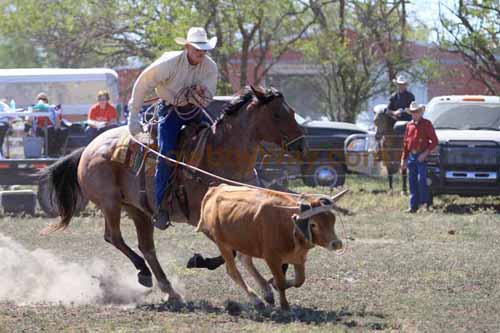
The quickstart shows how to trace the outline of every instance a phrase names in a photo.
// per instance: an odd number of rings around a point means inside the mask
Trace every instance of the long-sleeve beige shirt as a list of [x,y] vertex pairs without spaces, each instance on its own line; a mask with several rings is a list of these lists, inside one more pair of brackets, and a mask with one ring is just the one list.
[[182,89],[194,85],[204,85],[207,89],[208,97],[212,98],[215,94],[218,77],[218,70],[216,64],[207,54],[199,65],[191,65],[188,60],[186,50],[165,53],[143,71],[135,82],[132,93],[132,97],[129,103],[130,112],[136,116],[140,109],[147,93],[153,89],[155,89],[158,96],[169,104],[174,104],[175,95]]

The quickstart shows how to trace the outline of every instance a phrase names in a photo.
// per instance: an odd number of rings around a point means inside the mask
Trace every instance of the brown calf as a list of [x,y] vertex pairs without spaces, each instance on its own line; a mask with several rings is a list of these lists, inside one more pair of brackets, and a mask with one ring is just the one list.
[[[284,291],[292,286],[299,287],[305,282],[305,262],[308,251],[316,245],[332,250],[342,249],[342,243],[335,234],[335,215],[331,212],[333,203],[327,198],[307,199],[306,203],[299,206],[292,196],[269,191],[239,186],[220,185],[209,189],[202,202],[200,219],[197,230],[203,232],[216,243],[226,263],[227,274],[242,287],[252,302],[257,306],[263,306],[262,302],[253,290],[245,283],[235,264],[234,250],[242,254],[242,262],[265,291],[266,295],[265,300],[274,303],[271,289],[252,264],[251,257],[263,258],[273,274],[272,285],[279,291],[281,308],[290,309]],[[287,280],[281,266],[285,263],[294,264],[295,280]],[[296,222],[306,223],[306,228],[299,228],[300,223]]]

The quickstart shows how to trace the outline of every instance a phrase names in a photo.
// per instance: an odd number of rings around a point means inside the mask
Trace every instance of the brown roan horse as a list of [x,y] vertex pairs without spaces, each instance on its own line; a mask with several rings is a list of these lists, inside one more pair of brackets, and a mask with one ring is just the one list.
[[[400,169],[400,162],[402,154],[403,144],[403,136],[395,131],[394,127],[396,120],[385,108],[376,112],[375,113],[374,123],[376,127],[376,132],[375,137],[378,143],[383,163],[387,170],[390,191],[393,191],[393,175],[397,173]],[[402,173],[402,190],[405,194],[407,190],[407,174],[405,169]]]
[[[148,287],[152,287],[152,277],[146,261],[158,282],[159,288],[168,295],[170,299],[180,299],[179,294],[173,289],[158,260],[155,251],[151,214],[141,205],[139,176],[123,165],[110,160],[119,138],[127,131],[126,126],[110,130],[97,137],[85,148],[74,152],[58,161],[41,172],[43,178],[53,190],[54,205],[58,210],[62,221],[45,229],[46,233],[67,227],[81,200],[89,199],[103,212],[105,220],[104,240],[113,245],[128,257],[139,271],[138,282]],[[247,182],[254,177],[254,166],[260,142],[269,141],[290,149],[291,142],[303,135],[301,128],[295,121],[294,112],[284,99],[283,95],[274,89],[264,91],[260,88],[251,87],[245,89],[226,106],[224,114],[216,123],[214,132],[208,135],[204,156],[199,164],[200,168],[223,177]],[[185,186],[189,211],[189,219],[182,214],[176,202],[170,218],[175,222],[186,222],[196,227],[198,223],[202,199],[213,181],[209,175],[193,175],[182,168],[178,175],[177,183]],[[120,229],[120,214],[123,207],[135,224],[138,240],[138,246],[145,260],[135,252],[124,242]],[[148,198],[154,198],[152,177],[147,180]],[[180,145],[190,138],[181,135]]]

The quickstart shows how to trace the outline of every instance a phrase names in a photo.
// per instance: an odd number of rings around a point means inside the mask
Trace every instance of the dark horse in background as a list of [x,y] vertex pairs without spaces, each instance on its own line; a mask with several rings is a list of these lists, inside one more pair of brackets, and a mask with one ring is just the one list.
[[[167,278],[156,256],[153,234],[154,230],[151,215],[141,199],[141,180],[129,167],[110,160],[120,139],[129,132],[125,126],[105,132],[92,141],[87,147],[76,151],[43,170],[41,174],[46,183],[53,189],[54,202],[61,217],[61,221],[45,229],[46,233],[67,227],[80,202],[87,199],[93,202],[103,213],[105,219],[104,238],[129,258],[139,272],[138,282],[148,287],[152,286],[151,268],[161,290],[169,295],[169,299],[180,299],[180,295],[176,292]],[[199,168],[223,177],[248,183],[252,183],[255,178],[254,167],[261,142],[265,141],[274,143],[289,150],[301,150],[300,139],[303,135],[301,128],[296,122],[293,109],[287,104],[282,94],[273,88],[266,91],[259,88],[251,87],[244,90],[225,107],[223,114],[209,132],[202,156],[196,156]],[[202,199],[210,186],[221,183],[214,178],[204,174],[189,172],[182,167],[176,172],[177,176],[175,183],[184,186],[186,198],[183,205],[174,199],[171,221],[188,223],[196,227],[198,223]],[[143,257],[130,248],[123,239],[120,228],[120,216],[123,208],[135,224],[138,240],[138,245]],[[146,179],[146,189],[148,193],[150,207],[154,206],[153,177]],[[184,130],[181,134],[179,147],[193,140],[193,136],[186,135]],[[223,259],[218,261],[219,265],[224,263]],[[252,268],[251,262],[247,270]],[[186,210],[189,214],[181,213]]]
[[[376,127],[376,131],[375,138],[379,145],[380,155],[384,165],[387,170],[390,191],[393,191],[393,175],[399,172],[400,168],[400,163],[402,154],[405,125],[398,126],[397,121],[388,111],[387,108],[376,108],[374,110],[375,114],[374,123]],[[402,189],[403,193],[407,194],[407,172],[405,169],[402,173]]]

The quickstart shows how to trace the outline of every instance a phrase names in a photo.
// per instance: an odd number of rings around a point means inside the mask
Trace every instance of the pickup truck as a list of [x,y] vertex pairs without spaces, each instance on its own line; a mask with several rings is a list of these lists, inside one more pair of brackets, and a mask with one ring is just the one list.
[[430,193],[434,195],[447,194],[456,194],[464,196],[500,195],[500,96],[442,96],[433,98],[429,103],[425,115],[434,125],[439,142],[438,147],[429,155],[427,181],[430,188]]

